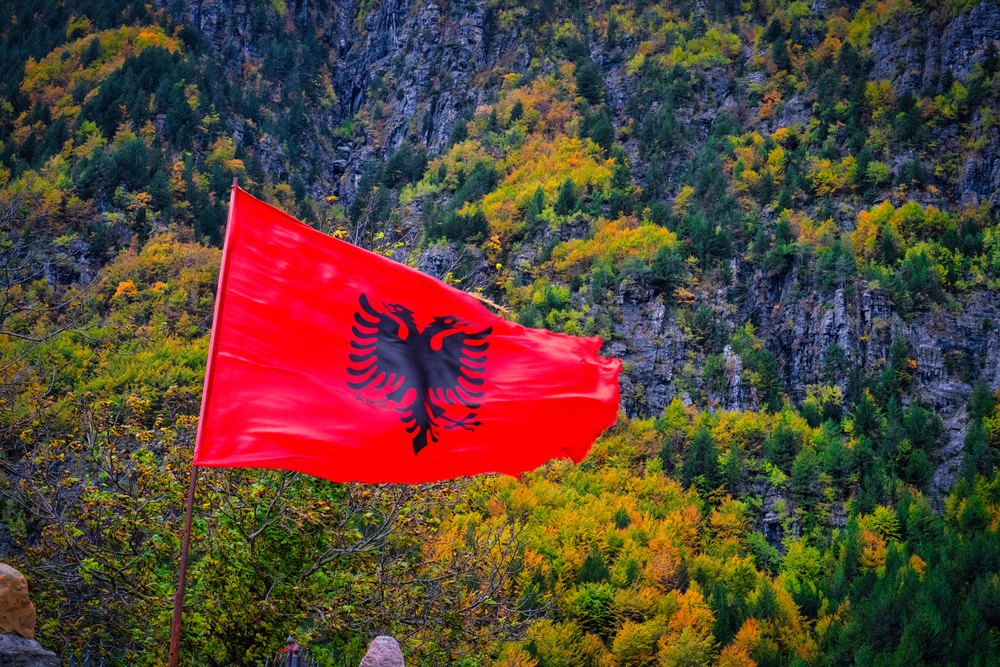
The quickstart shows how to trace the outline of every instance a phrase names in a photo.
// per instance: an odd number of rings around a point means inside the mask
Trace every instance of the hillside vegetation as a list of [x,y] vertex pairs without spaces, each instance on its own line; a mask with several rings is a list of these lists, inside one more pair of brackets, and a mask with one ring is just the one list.
[[45,647],[85,649],[115,664],[165,664],[169,614],[231,182],[315,227],[491,299],[523,325],[604,338],[604,353],[624,359],[620,416],[579,466],[556,460],[518,479],[490,476],[417,486],[336,484],[282,471],[209,470],[200,479],[181,660],[248,666],[275,652],[289,634],[311,642],[325,665],[355,665],[377,633],[397,636],[410,664],[527,667],[990,665],[1000,650],[1000,12],[997,2],[715,0],[666,2],[357,0],[186,2],[0,0],[0,554],[27,575]]

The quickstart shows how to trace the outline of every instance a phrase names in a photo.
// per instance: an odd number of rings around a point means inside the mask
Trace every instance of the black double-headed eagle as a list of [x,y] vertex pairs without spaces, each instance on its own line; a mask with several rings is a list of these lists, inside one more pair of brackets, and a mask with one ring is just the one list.
[[415,455],[431,442],[437,443],[440,421],[447,422],[445,429],[461,428],[471,430],[482,422],[474,421],[478,413],[470,412],[458,420],[446,417],[446,405],[461,406],[470,411],[480,409],[483,392],[475,389],[482,386],[488,343],[485,339],[492,333],[492,326],[472,335],[463,331],[470,323],[451,316],[436,317],[421,331],[416,324],[411,310],[399,304],[382,304],[387,312],[380,312],[373,307],[364,293],[358,298],[362,311],[356,312],[351,346],[356,352],[349,355],[353,365],[346,370],[352,376],[360,379],[347,385],[358,393],[364,390],[382,393],[382,399],[375,402],[356,393],[358,398],[380,405],[390,402],[395,403],[408,433],[414,434],[412,442]]

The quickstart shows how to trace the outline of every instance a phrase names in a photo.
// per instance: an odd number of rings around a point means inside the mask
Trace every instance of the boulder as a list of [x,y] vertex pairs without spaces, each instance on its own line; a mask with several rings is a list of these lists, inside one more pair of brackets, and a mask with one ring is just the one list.
[[28,586],[25,578],[19,571],[7,564],[0,562],[0,633],[16,633],[28,639],[33,639],[36,616],[36,611],[28,596]]
[[362,660],[359,667],[405,667],[403,656],[398,643],[394,638],[387,636],[378,636],[372,641],[366,654]]
[[36,640],[23,637],[17,634],[0,634],[0,667],[60,667],[61,662],[56,654],[43,648]]

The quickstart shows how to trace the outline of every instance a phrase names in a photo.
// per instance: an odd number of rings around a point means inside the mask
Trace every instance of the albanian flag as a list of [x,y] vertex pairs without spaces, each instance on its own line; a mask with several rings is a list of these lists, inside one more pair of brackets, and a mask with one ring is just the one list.
[[523,327],[494,316],[475,298],[415,270],[320,233],[234,187],[224,250],[194,463],[200,466],[243,466],[294,470],[336,481],[423,482],[487,472],[518,474],[558,456],[582,461],[596,437],[617,418],[619,361],[599,357],[600,338],[579,338]]

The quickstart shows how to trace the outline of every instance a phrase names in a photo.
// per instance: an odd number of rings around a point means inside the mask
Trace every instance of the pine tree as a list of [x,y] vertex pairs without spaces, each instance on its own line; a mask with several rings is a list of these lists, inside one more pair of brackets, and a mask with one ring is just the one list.
[[522,102],[519,98],[512,107],[510,113],[510,121],[514,122],[521,119],[524,111]]
[[777,18],[773,18],[769,24],[763,38],[768,43],[772,43],[783,35],[783,28],[781,20]]
[[772,46],[772,55],[775,65],[779,71],[784,70],[786,71],[790,69],[790,60],[786,42],[784,37],[778,37],[774,42]]
[[599,116],[590,131],[589,135],[594,142],[604,150],[605,154],[611,149],[615,139],[615,130],[606,112],[602,110],[598,115]]
[[575,187],[571,179],[567,178],[563,183],[560,188],[557,200],[554,207],[555,215],[566,216],[572,213],[575,207],[576,203]]
[[721,482],[721,477],[718,459],[719,453],[713,437],[706,427],[701,426],[692,439],[688,456],[683,464],[682,477],[685,485],[695,484],[701,492],[706,493],[718,487]]
[[540,216],[544,208],[544,192],[542,188],[538,187],[535,192],[533,197],[525,213],[525,223],[531,231],[535,231],[539,224]]
[[787,474],[792,473],[792,465],[798,454],[803,441],[801,435],[793,429],[783,417],[775,427],[773,433],[765,442],[765,448],[768,460]]
[[990,41],[985,50],[985,54],[983,64],[983,68],[984,72],[987,76],[992,77],[1000,70],[1000,52],[995,41]]
[[467,124],[465,120],[459,120],[454,126],[449,138],[449,142],[452,144],[458,143],[465,140],[468,134],[467,129]]
[[608,579],[610,573],[605,559],[595,544],[590,554],[584,561],[578,576],[578,583],[582,584],[587,583],[599,583]]
[[601,104],[603,97],[603,82],[601,72],[595,63],[588,58],[579,68],[576,75],[577,93],[586,100],[593,106]]

